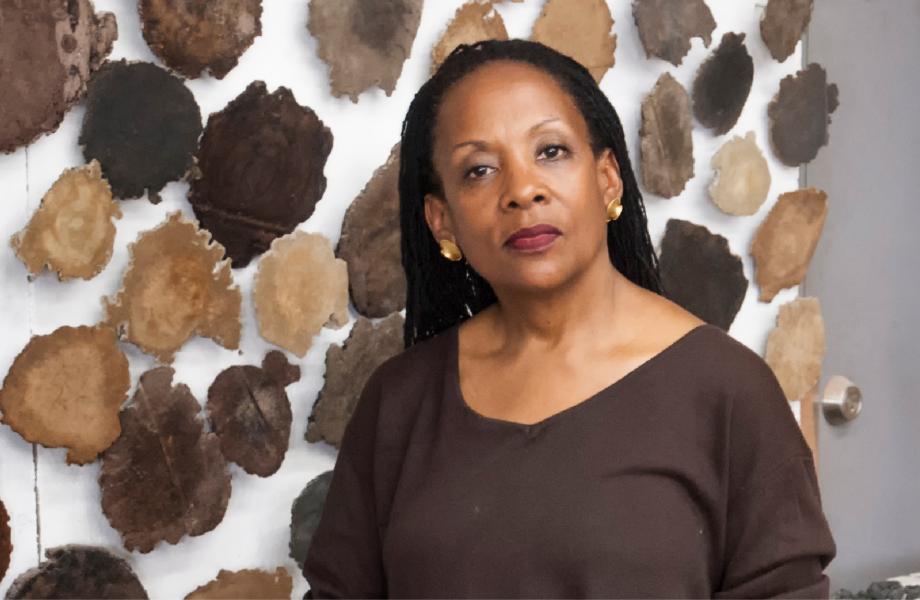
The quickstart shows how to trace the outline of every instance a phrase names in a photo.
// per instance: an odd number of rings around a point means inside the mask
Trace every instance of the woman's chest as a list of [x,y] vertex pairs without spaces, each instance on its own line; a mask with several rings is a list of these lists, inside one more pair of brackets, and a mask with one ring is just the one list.
[[711,491],[715,475],[693,465],[685,456],[676,458],[666,449],[635,446],[629,439],[603,440],[591,435],[554,444],[550,430],[533,435],[510,436],[499,443],[464,446],[448,439],[408,453],[384,533],[384,563],[394,595],[510,596],[531,595],[578,596],[708,596],[718,530],[718,496]]

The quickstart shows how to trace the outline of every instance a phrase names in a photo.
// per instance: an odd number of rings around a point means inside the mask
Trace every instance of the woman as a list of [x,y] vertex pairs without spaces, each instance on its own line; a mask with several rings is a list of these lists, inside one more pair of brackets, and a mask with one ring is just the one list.
[[340,596],[375,597],[828,597],[829,580],[822,572],[837,551],[822,511],[812,457],[774,374],[758,355],[714,325],[706,324],[662,295],[642,202],[615,110],[580,64],[538,43],[512,39],[459,46],[415,97],[404,122],[399,183],[404,266],[408,283],[405,336],[407,349],[372,372],[345,432],[323,512],[303,569],[313,597]]

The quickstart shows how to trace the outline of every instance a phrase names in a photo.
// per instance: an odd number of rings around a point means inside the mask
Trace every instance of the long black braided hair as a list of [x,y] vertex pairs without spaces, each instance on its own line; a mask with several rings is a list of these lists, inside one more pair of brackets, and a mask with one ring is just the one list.
[[451,85],[480,66],[492,60],[516,60],[535,66],[553,77],[572,98],[587,123],[595,158],[610,147],[618,163],[623,184],[622,215],[607,226],[608,253],[615,267],[635,284],[663,295],[656,256],[649,236],[643,200],[629,159],[622,126],[616,111],[586,68],[576,61],[538,42],[513,39],[509,40],[490,40],[460,45],[445,59],[436,72],[420,89],[411,103],[402,127],[398,189],[400,198],[401,258],[407,282],[406,312],[404,338],[405,348],[430,337],[468,318],[497,301],[493,288],[464,260],[450,261],[441,256],[439,246],[427,225],[424,214],[425,193],[436,193],[443,197],[443,189],[432,162],[434,123],[441,100]]

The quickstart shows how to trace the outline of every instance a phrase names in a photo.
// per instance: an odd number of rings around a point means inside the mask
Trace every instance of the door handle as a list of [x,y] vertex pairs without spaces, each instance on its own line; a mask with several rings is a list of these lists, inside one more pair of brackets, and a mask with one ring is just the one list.
[[822,411],[827,421],[833,425],[842,425],[852,421],[860,414],[862,407],[862,397],[860,388],[844,376],[835,375],[830,378],[825,387],[823,397],[821,401]]

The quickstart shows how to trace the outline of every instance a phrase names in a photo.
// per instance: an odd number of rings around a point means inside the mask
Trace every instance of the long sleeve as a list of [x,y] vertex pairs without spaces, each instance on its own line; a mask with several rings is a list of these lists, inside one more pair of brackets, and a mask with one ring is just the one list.
[[303,574],[311,588],[304,598],[337,598],[346,597],[381,598],[387,595],[381,556],[381,546],[374,489],[374,457],[377,421],[380,400],[379,373],[374,371],[366,383],[344,432],[322,514],[305,559]]
[[730,464],[726,511],[721,584],[716,589],[713,598],[829,598],[829,578],[822,572],[836,554],[836,547],[822,508],[819,486],[812,453],[791,410],[779,383],[770,367],[752,352],[745,355],[751,360],[735,382],[729,438]]

